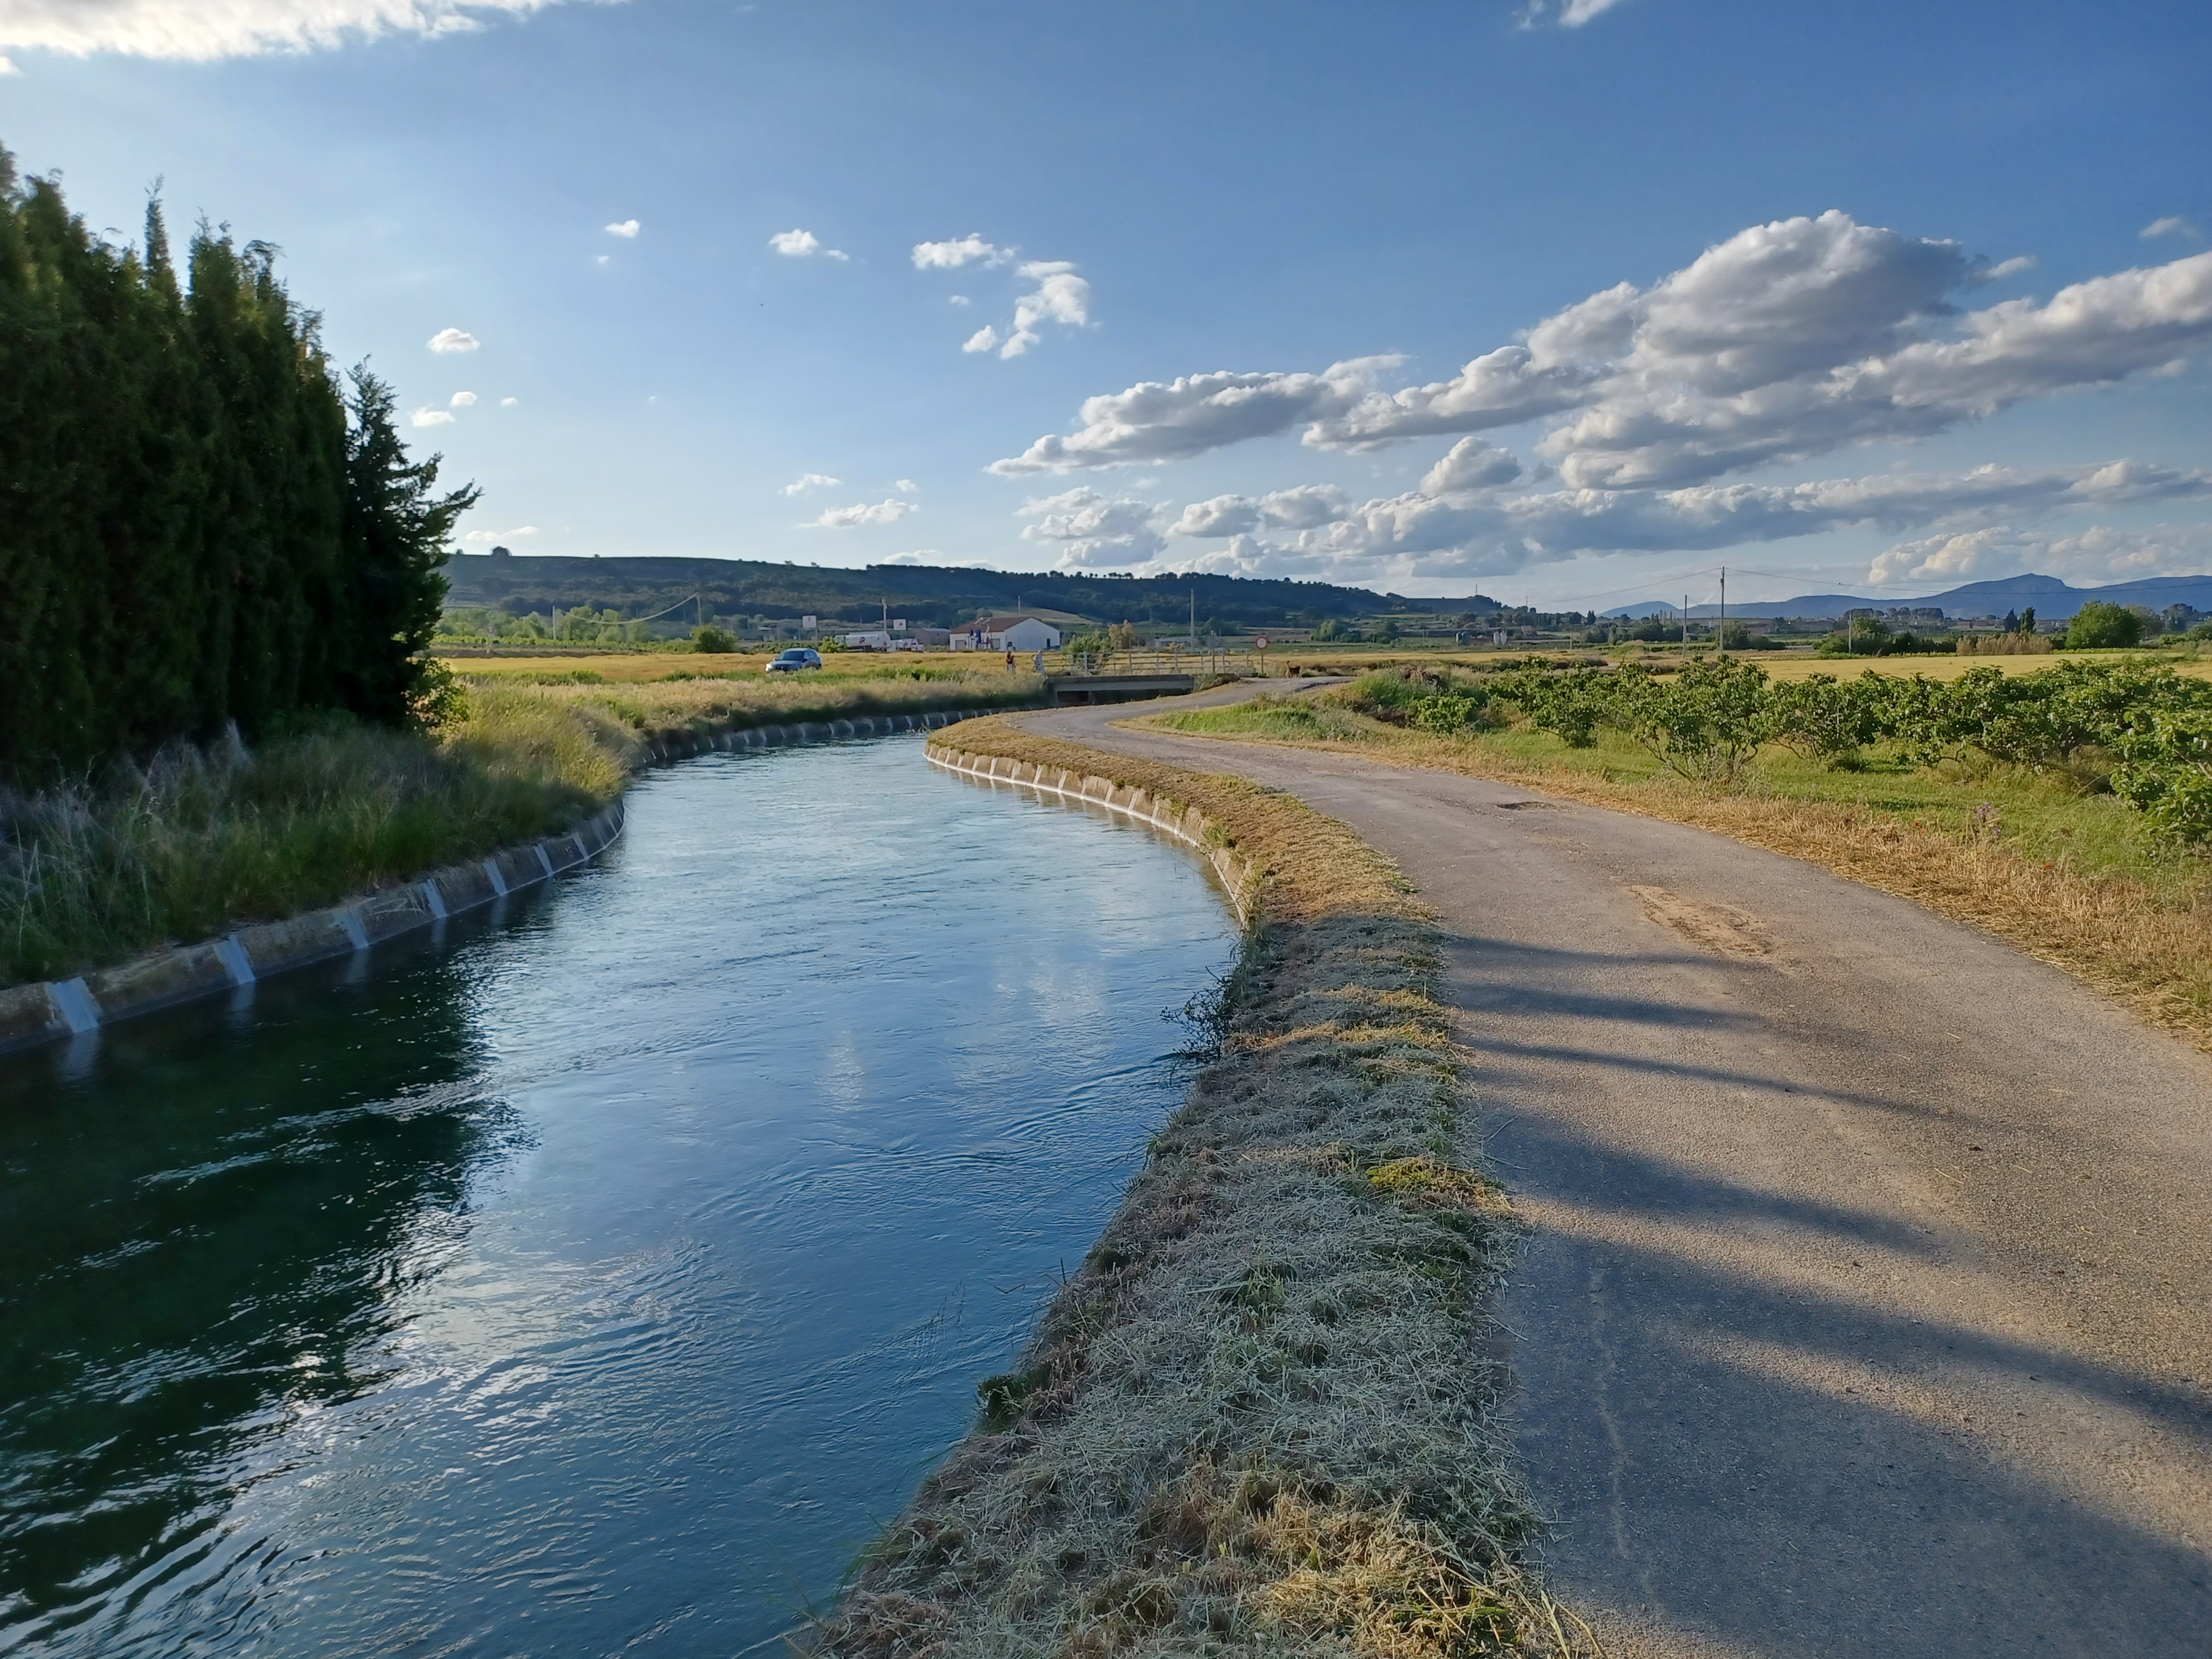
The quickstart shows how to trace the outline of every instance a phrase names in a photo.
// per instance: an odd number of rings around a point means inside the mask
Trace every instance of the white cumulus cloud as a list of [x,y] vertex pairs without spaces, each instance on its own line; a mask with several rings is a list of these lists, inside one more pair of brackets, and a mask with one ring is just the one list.
[[1472,436],[1461,439],[1425,476],[1419,487],[1421,494],[1435,496],[1463,491],[1500,488],[1519,480],[1523,471],[1518,458],[1482,439]]
[[797,496],[813,489],[836,487],[842,482],[839,478],[817,472],[808,471],[801,474],[795,481],[781,488],[781,493],[787,496]]
[[1053,496],[1028,500],[1018,510],[1018,515],[1033,520],[1022,532],[1023,539],[1056,544],[1060,550],[1060,568],[1115,567],[1145,562],[1164,549],[1163,509],[1154,504],[1127,498],[1110,497],[1085,486]]
[[[1889,556],[1881,580],[1905,581],[1946,544],[1958,552],[1989,543],[1992,529],[2023,517],[2212,498],[2212,474],[2124,460],[2094,466],[2024,471],[1990,466],[1959,475],[1888,474],[1784,485],[1710,484],[1664,491],[1559,489],[1510,495],[1482,480],[1493,468],[1469,467],[1470,488],[1416,491],[1354,503],[1332,487],[1304,487],[1255,497],[1231,495],[1190,504],[1168,523],[1157,510],[1084,489],[1034,504],[1046,527],[1024,532],[1033,539],[1091,538],[1141,559],[1152,547],[1160,566],[1371,584],[1413,578],[1485,578],[1575,558],[1627,554],[1705,552],[1866,526],[1893,532],[1941,525],[1943,533]],[[1229,548],[1196,562],[1158,559],[1156,542],[1129,535],[1139,526],[1183,538],[1231,541]],[[2054,534],[2048,545],[2075,544]]]
[[918,243],[912,248],[912,261],[916,269],[959,269],[975,262],[989,268],[1009,263],[1018,252],[1012,247],[1000,248],[973,233],[961,239]]
[[1919,439],[2021,402],[2168,368],[2212,341],[2212,253],[2075,283],[2041,303],[2025,298],[1961,312],[1948,296],[1990,281],[1995,270],[1950,242],[1910,237],[1833,212],[1747,228],[1647,289],[1620,283],[1539,321],[1520,341],[1484,351],[1445,380],[1388,390],[1379,380],[1392,358],[1342,362],[1321,374],[1216,374],[1137,386],[1085,401],[1073,434],[1049,434],[993,470],[1017,475],[1182,459],[1239,441],[1301,428],[1309,446],[1360,452],[1419,437],[1480,432],[1540,419],[1553,422],[1538,446],[1568,484],[1587,488],[1684,487],[1771,463],[1799,461],[1854,444]]
[[839,529],[896,523],[909,516],[917,510],[913,503],[894,498],[875,503],[826,509],[808,526]]
[[1033,290],[1018,298],[1013,330],[999,349],[1002,360],[1021,356],[1039,341],[1038,327],[1048,320],[1073,329],[1088,325],[1091,289],[1088,281],[1075,274],[1076,266],[1066,262],[1029,262],[1019,267],[1019,274],[1037,284]]
[[427,342],[428,349],[434,353],[445,355],[474,352],[480,348],[480,341],[474,336],[457,327],[448,327],[440,331]]
[[895,481],[893,487],[900,492],[910,494],[917,491],[919,487],[915,482],[910,479],[902,478]]
[[963,343],[963,352],[973,354],[988,352],[996,349],[1000,343],[1000,337],[995,327],[988,324],[973,334]]
[[189,62],[332,47],[391,33],[441,36],[477,29],[495,18],[527,15],[555,0],[9,0],[0,6],[0,47],[40,49],[78,58],[103,52]]
[[1187,459],[1250,438],[1269,435],[1349,408],[1370,390],[1381,372],[1399,366],[1402,358],[1385,356],[1340,362],[1319,374],[1214,373],[1179,378],[1170,382],[1142,382],[1121,392],[1089,398],[1079,411],[1079,429],[1071,436],[1048,435],[1036,441],[1024,455],[993,463],[992,472],[1013,476]]
[[512,395],[500,398],[499,406],[503,409],[516,407],[519,404],[519,398]]
[[472,406],[478,401],[477,395],[474,392],[461,391],[454,393],[449,399],[449,407],[456,410]]
[[2072,533],[2057,534],[1998,526],[1900,543],[1876,556],[1867,578],[1871,585],[1960,583],[2032,572],[2094,585],[2153,576],[2197,574],[2212,560],[2212,526],[2184,523],[2132,531],[2096,525]]
[[801,228],[773,234],[767,244],[781,255],[792,258],[809,258],[817,256],[840,262],[848,261],[850,256],[840,250],[824,247],[814,234]]
[[454,423],[457,418],[451,410],[423,407],[414,410],[410,416],[410,425],[417,429]]
[[604,228],[607,234],[627,240],[635,240],[641,233],[641,222],[634,217],[629,219],[609,223]]

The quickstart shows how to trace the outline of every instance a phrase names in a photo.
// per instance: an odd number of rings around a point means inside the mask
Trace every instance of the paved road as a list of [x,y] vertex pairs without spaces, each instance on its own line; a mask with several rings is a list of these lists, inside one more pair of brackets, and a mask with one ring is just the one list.
[[1474,1056],[1487,1152],[1532,1230],[1510,1287],[1521,1442],[1536,1495],[1559,1528],[1549,1555],[1556,1593],[1591,1617],[1613,1656],[2212,1656],[2212,1063],[2003,944],[1809,866],[1698,830],[1541,797],[1528,790],[1336,756],[1110,728],[1127,708],[1035,715],[1036,730],[1282,787],[1355,827],[1413,878],[1449,935],[1449,991]]

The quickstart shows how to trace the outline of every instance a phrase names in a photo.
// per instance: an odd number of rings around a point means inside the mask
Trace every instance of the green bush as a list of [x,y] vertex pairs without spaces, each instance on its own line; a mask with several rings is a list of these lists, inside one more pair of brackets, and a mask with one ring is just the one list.
[[2066,648],[2074,650],[2131,647],[2142,643],[2143,620],[2130,610],[2118,605],[2092,600],[2083,605],[2070,622],[2065,638]]
[[1441,682],[1433,683],[1426,678],[1410,679],[1402,672],[1382,671],[1366,674],[1338,693],[1339,701],[1355,711],[1392,725],[1408,726],[1413,723],[1419,702],[1443,689]]
[[721,628],[713,625],[704,625],[694,629],[691,643],[695,651],[702,653],[728,654],[738,650],[738,641],[734,635]]
[[1480,701],[1471,696],[1447,693],[1419,699],[1413,707],[1413,722],[1419,729],[1437,734],[1449,736],[1462,733],[1476,724],[1482,705]]
[[1773,733],[1778,741],[1834,769],[1856,764],[1863,748],[1884,734],[1887,712],[1881,678],[1869,669],[1856,684],[1845,684],[1827,674],[1814,674],[1801,683],[1773,684],[1766,693]]
[[1593,746],[1598,729],[1610,722],[1621,680],[1619,675],[1587,668],[1558,675],[1541,666],[1531,666],[1498,681],[1495,690],[1516,702],[1536,728],[1557,734],[1571,749]]
[[2122,736],[2116,745],[2120,762],[2111,776],[2113,793],[2144,813],[2154,836],[2163,842],[2196,850],[2212,845],[2212,712],[2197,710],[2153,715]]
[[1693,782],[1731,786],[1773,729],[1766,673],[1758,666],[1723,657],[1717,659],[1693,659],[1674,675],[1662,679],[1634,668],[1618,671],[1619,688],[1611,718],[1627,735],[1654,754],[1668,769]]

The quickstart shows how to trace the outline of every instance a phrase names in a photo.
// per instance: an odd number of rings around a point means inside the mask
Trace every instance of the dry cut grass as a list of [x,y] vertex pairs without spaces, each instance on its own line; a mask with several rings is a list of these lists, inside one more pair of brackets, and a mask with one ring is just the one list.
[[869,1553],[819,1651],[873,1659],[1180,1654],[1369,1656],[1375,1659],[1595,1650],[1534,1583],[1526,1564],[1537,1532],[1500,1431],[1490,1305],[1514,1225],[1504,1198],[1474,1170],[1460,1060],[1437,996],[1437,938],[1395,871],[1340,824],[1255,784],[1098,754],[989,720],[959,728],[960,748],[1108,775],[1200,808],[1267,872],[1260,920],[1216,1012],[1217,1048],[1097,1244],[1055,1300],[1016,1369],[981,1386],[982,1419]]

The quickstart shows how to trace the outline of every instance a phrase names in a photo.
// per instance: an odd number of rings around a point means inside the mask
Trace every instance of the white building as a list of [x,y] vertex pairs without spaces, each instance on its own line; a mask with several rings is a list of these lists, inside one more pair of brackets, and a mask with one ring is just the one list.
[[1008,651],[1026,653],[1060,647],[1062,635],[1057,627],[1034,616],[1009,614],[985,617],[951,630],[950,647],[954,650]]

